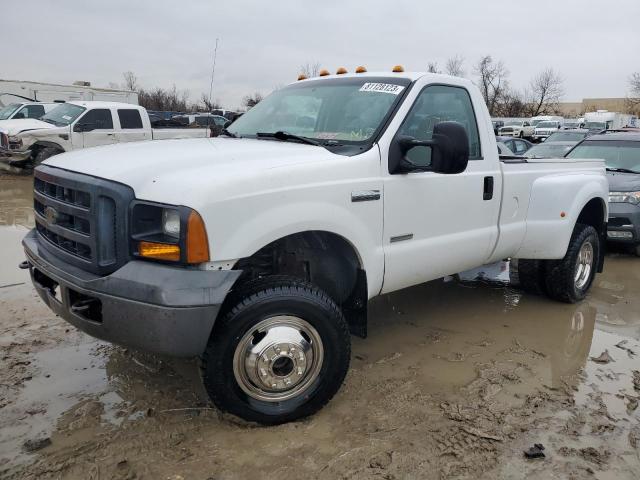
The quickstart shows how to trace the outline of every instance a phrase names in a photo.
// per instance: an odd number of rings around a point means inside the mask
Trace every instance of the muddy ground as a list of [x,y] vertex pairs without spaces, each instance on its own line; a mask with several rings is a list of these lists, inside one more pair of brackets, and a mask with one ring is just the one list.
[[[608,254],[605,273],[598,276],[588,300],[578,305],[567,305],[524,294],[501,280],[508,280],[508,264],[500,264],[444,281],[436,281],[375,299],[372,305],[368,340],[353,338],[352,366],[342,389],[329,405],[312,418],[278,427],[262,428],[219,413],[211,407],[200,385],[195,362],[160,358],[101,343],[75,330],[49,312],[34,294],[26,274],[15,267],[23,259],[19,241],[32,224],[30,178],[0,176],[0,478],[123,479],[365,478],[397,479],[406,478],[559,478],[638,479],[640,473],[640,259],[623,253]],[[543,443],[545,458],[527,460],[522,452],[537,443]]]

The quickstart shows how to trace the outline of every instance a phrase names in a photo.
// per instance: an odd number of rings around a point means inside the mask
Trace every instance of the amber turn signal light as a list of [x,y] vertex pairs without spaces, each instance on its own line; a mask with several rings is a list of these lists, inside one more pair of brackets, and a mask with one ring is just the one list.
[[154,242],[141,241],[138,245],[138,254],[142,257],[170,261],[180,261],[180,247],[175,244],[158,243]]
[[208,239],[204,223],[201,217],[197,212],[192,210],[189,215],[187,223],[186,246],[187,252],[186,259],[187,263],[194,264],[206,262],[210,260],[209,248],[208,243]]

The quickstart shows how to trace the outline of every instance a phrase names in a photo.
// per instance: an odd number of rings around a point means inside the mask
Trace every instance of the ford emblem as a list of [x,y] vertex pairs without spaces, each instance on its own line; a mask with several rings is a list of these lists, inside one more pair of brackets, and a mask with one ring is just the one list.
[[46,219],[49,224],[55,224],[57,220],[58,216],[58,213],[56,209],[50,206],[47,206],[44,210],[44,215]]

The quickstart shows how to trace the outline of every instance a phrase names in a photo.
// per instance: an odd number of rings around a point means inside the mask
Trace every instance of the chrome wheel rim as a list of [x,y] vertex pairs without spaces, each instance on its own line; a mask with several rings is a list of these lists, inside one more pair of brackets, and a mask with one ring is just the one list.
[[580,249],[577,260],[575,276],[575,285],[577,289],[583,289],[587,284],[590,278],[593,266],[594,254],[594,249],[591,242],[585,242]]
[[257,324],[241,338],[234,352],[233,367],[235,379],[242,390],[251,397],[257,400],[272,402],[280,402],[300,395],[317,379],[322,365],[324,352],[322,342],[318,333],[307,321],[295,316],[275,316],[263,320]]

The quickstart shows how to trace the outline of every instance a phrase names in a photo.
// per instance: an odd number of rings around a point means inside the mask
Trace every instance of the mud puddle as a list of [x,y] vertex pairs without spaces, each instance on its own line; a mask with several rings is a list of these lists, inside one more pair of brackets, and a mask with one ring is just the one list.
[[[195,362],[164,359],[96,342],[51,314],[32,291],[26,273],[13,267],[23,259],[18,241],[32,223],[29,178],[0,178],[0,239],[3,266],[0,281],[0,478],[109,478],[234,479],[275,477],[304,478],[639,478],[640,466],[640,297],[640,259],[620,254],[608,255],[605,272],[598,276],[589,300],[577,305],[566,305],[523,294],[508,283],[508,264],[501,263],[377,298],[371,304],[370,336],[365,340],[353,338],[352,366],[342,389],[329,405],[311,419],[265,429],[219,413],[211,407],[202,391]],[[521,452],[537,443],[544,444],[545,459],[526,460]],[[24,443],[46,439],[39,450],[25,451]]]

